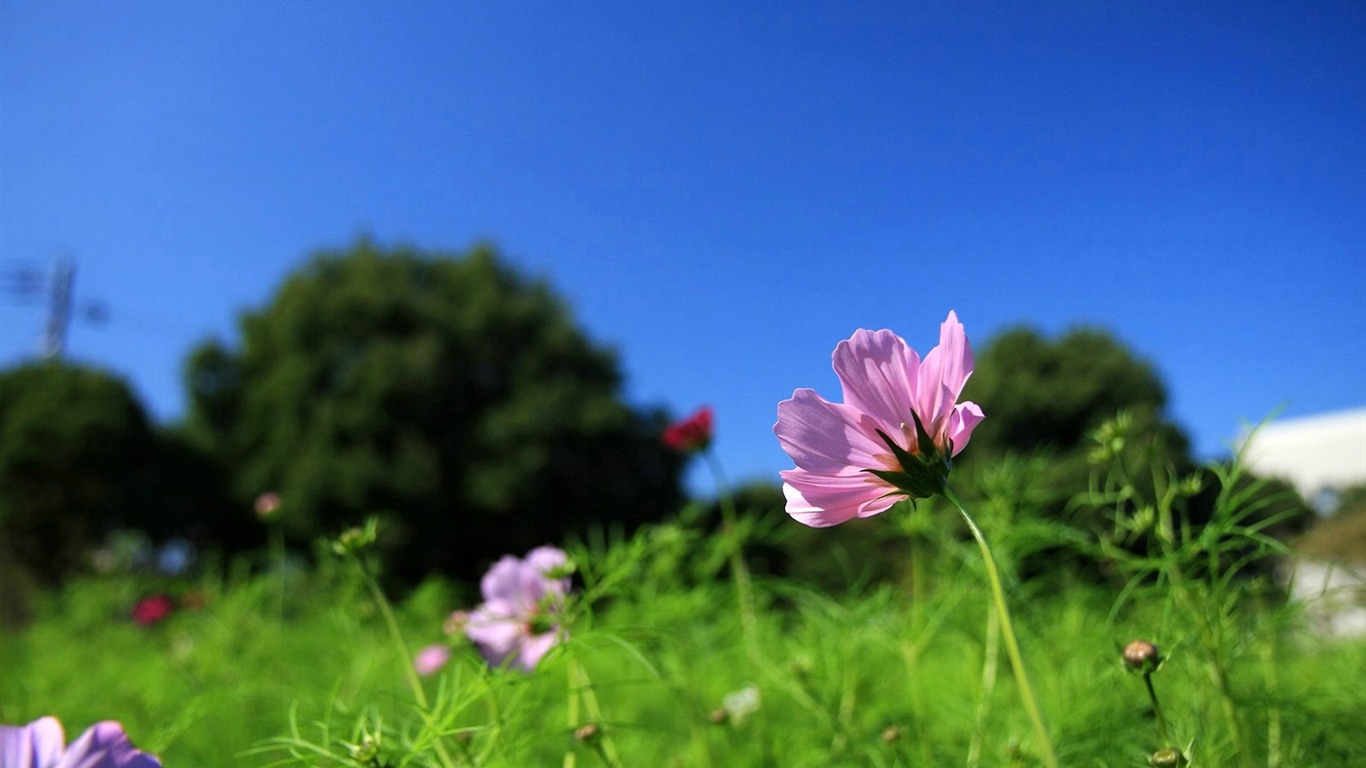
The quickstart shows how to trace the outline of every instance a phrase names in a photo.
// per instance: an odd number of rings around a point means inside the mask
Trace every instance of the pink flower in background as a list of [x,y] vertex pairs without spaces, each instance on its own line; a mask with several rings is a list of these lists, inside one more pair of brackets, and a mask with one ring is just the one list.
[[710,445],[713,434],[713,409],[709,406],[703,406],[689,416],[670,425],[663,434],[662,440],[666,447],[685,453],[691,453],[704,450]]
[[476,644],[490,664],[500,666],[504,664],[527,671],[533,670],[542,658],[564,635],[558,623],[571,582],[563,573],[568,565],[564,551],[547,546],[534,549],[523,560],[510,555],[498,560],[481,581],[481,590],[486,602],[470,613],[464,627],[465,635]]
[[418,674],[425,677],[434,674],[446,665],[451,657],[451,650],[449,646],[437,644],[424,647],[415,657],[414,668]]
[[130,742],[119,723],[112,721],[99,722],[89,728],[67,747],[63,728],[58,719],[48,716],[23,726],[0,726],[0,768],[162,768],[158,759],[135,748]]
[[923,359],[900,337],[888,330],[859,330],[836,347],[832,364],[842,386],[843,403],[828,402],[811,389],[796,389],[791,399],[780,402],[774,432],[797,468],[781,472],[789,515],[808,526],[824,527],[884,512],[900,498],[924,498],[942,491],[952,456],[961,451],[984,414],[975,403],[957,401],[973,369],[973,357],[962,325],[952,310],[940,330],[940,342]]
[[[158,594],[142,598],[136,603],[131,614],[133,620],[140,625],[147,626],[157,623],[167,617],[174,608],[174,603],[168,595]],[[0,766],[0,768],[8,768],[8,766]]]
[[267,492],[259,495],[255,501],[254,507],[257,515],[262,519],[267,519],[273,517],[279,510],[281,506],[281,498],[276,492]]

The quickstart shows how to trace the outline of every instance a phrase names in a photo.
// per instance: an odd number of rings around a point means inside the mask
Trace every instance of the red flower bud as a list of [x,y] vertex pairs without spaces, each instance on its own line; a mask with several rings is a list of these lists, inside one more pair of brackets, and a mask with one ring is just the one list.
[[663,434],[663,443],[670,448],[685,453],[691,453],[705,450],[711,443],[713,432],[713,412],[710,406],[703,406],[691,415],[670,425]]

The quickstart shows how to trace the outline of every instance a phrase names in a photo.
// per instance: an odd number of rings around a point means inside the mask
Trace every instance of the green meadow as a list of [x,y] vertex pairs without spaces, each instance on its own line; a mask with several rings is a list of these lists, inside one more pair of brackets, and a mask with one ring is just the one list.
[[[899,505],[881,516],[816,531],[739,506],[727,525],[697,506],[627,535],[605,531],[564,543],[576,570],[563,624],[567,636],[530,672],[491,667],[460,635],[442,631],[448,615],[479,600],[474,587],[432,577],[414,588],[387,587],[384,564],[363,546],[340,556],[322,543],[309,559],[270,549],[200,566],[193,575],[173,578],[134,569],[80,578],[35,600],[31,623],[0,633],[0,722],[19,723],[56,713],[72,733],[99,719],[119,719],[136,745],[159,755],[166,766],[813,766],[1041,766],[1041,750],[1005,655],[979,552],[955,512],[941,500]],[[1257,493],[1221,493],[1215,517],[1194,536],[1180,534],[1179,483],[1135,508],[1135,486],[1094,487],[1078,504],[1119,524],[1156,515],[1152,525],[1088,542],[1028,514],[1041,497],[1030,481],[1040,462],[1032,459],[961,479],[973,486],[961,492],[995,550],[1023,659],[1060,765],[1144,766],[1161,747],[1175,746],[1193,766],[1348,766],[1366,754],[1361,670],[1366,669],[1366,643],[1319,638],[1260,563],[1283,549],[1256,515]],[[1110,552],[1102,578],[1048,562],[1065,560],[1057,541]],[[1136,638],[1156,643],[1163,662],[1147,679],[1122,663],[1121,648]],[[453,646],[451,663],[424,679],[411,674],[416,649],[436,642]],[[145,626],[130,620],[131,605],[152,592],[173,595],[177,609]],[[804,562],[774,567],[775,551]],[[1148,547],[1115,549],[1142,537]]]

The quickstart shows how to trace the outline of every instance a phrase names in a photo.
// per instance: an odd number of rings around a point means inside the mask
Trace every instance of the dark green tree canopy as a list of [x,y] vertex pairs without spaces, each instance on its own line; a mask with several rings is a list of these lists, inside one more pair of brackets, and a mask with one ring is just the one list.
[[268,306],[241,318],[241,341],[235,350],[213,342],[196,349],[186,371],[192,404],[188,430],[233,468],[237,493],[243,501],[268,490],[282,494],[284,520],[298,536],[325,535],[377,511],[392,520],[394,571],[413,577],[434,570],[471,575],[490,557],[562,538],[565,533],[595,523],[634,523],[660,516],[678,504],[680,460],[657,444],[665,415],[637,413],[619,400],[620,375],[614,354],[591,343],[577,327],[569,311],[543,282],[525,279],[484,246],[462,255],[382,248],[363,240],[347,250],[318,253],[308,266],[288,279]]
[[87,548],[112,528],[136,523],[148,501],[147,470],[155,448],[154,435],[142,407],[124,381],[101,371],[58,363],[29,364],[0,373],[0,547],[41,579],[54,580],[78,565]]
[[[1106,331],[1088,328],[1074,329],[1051,341],[1030,328],[1016,328],[998,335],[976,354],[975,370],[966,388],[965,397],[981,405],[987,417],[972,434],[971,454],[997,456],[1011,451],[1024,452],[1045,448],[1067,454],[1086,444],[1086,434],[1123,409],[1158,428],[1166,401],[1166,390],[1154,369]],[[1161,428],[1169,432],[1176,452],[1184,458],[1188,440],[1173,426],[1162,421]]]

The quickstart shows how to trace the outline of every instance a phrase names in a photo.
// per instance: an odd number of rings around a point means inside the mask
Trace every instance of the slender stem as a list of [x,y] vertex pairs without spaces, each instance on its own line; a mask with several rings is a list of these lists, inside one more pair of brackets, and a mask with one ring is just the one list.
[[1046,765],[1050,768],[1058,768],[1058,763],[1025,668],[1005,599],[1002,585],[993,554],[983,534],[962,503],[948,486],[944,485],[942,489],[943,494],[958,510],[967,524],[982,554],[997,613],[1000,619],[1001,631],[1023,704],[1030,719]]
[[983,731],[990,708],[991,700],[997,678],[1000,646],[1000,617],[993,607],[989,606],[987,613],[986,635],[982,678],[980,696],[975,716],[975,724],[966,762],[967,768],[976,768],[979,763],[982,743]]
[[[392,608],[377,581],[366,566],[358,554],[355,561],[371,594],[383,617],[395,646],[400,652],[408,684],[425,719],[430,715],[429,705],[423,687],[412,662],[413,656],[403,636]],[[439,738],[433,742],[443,765],[449,767],[455,765]]]
[[[575,729],[580,727],[579,702],[579,682],[577,678],[577,670],[575,664],[571,664],[567,666],[568,678],[568,699],[566,720],[569,731],[573,733]],[[563,768],[575,768],[577,756],[575,746],[572,741],[566,749],[562,764]]]
[[612,768],[620,768],[621,763],[610,733],[610,729],[606,725],[603,715],[586,670],[576,658],[571,663],[571,673],[578,682],[577,689],[581,695],[589,716],[600,729],[597,741],[594,742],[605,762]]
[[1151,671],[1143,675],[1145,683],[1156,717],[1159,738],[1162,747],[1174,746],[1169,739],[1164,716],[1151,679]]
[[709,450],[704,453],[716,486],[722,517],[723,533],[727,540],[729,564],[737,595],[743,639],[748,656],[753,659],[758,653],[756,638],[756,619],[751,577],[743,553],[743,542],[738,539],[737,515],[733,499],[719,461],[713,452]]

